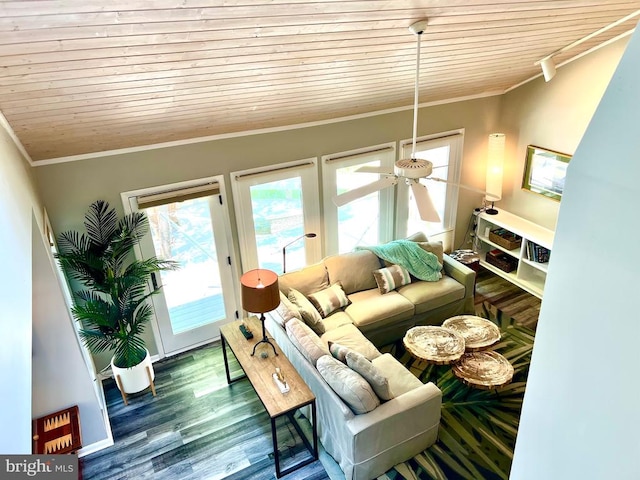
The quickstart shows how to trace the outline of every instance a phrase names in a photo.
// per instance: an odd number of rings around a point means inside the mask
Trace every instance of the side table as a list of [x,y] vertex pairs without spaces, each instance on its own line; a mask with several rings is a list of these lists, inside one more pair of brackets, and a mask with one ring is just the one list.
[[498,388],[507,384],[512,380],[514,373],[514,368],[506,358],[498,353],[490,350],[475,352],[465,353],[458,362],[452,366],[452,371],[462,382],[471,387],[490,390]]
[[[316,399],[314,395],[274,340],[270,340],[279,355],[262,358],[257,355],[252,357],[252,350],[259,339],[255,337],[251,339],[245,339],[239,328],[243,321],[235,321],[224,325],[220,328],[222,349],[228,385],[234,382],[247,377],[270,417],[276,474],[277,479],[291,472],[318,459],[318,444],[316,410]],[[280,416],[287,416],[312,456],[285,469],[281,469],[276,426],[276,421]],[[295,411],[308,405],[311,409],[312,439],[310,443],[294,416]],[[232,379],[230,375],[227,353],[227,347],[232,351],[244,372],[243,376]],[[278,367],[289,387],[289,392],[282,393],[272,377]],[[261,331],[261,325],[257,317],[253,316],[244,321],[253,332]]]
[[[455,260],[472,269],[476,274],[476,278],[479,270],[480,264],[480,257],[478,253],[472,250],[466,250],[461,249],[455,250],[448,255]],[[474,277],[474,295],[475,293],[475,283],[476,279]]]

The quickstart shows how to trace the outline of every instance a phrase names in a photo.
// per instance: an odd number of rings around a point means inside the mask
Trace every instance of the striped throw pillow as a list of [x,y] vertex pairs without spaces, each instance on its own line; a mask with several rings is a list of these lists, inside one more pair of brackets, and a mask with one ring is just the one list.
[[373,274],[381,294],[384,294],[394,290],[398,287],[411,283],[411,278],[409,272],[403,267],[399,265],[391,265],[391,266],[374,271]]
[[308,296],[309,301],[313,304],[321,316],[325,318],[333,312],[350,304],[350,302],[346,295],[340,282],[338,282],[325,289],[314,293]]

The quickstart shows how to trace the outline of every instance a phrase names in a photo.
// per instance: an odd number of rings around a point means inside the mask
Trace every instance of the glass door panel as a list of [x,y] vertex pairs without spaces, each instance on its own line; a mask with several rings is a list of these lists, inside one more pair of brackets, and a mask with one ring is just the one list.
[[288,271],[301,269],[306,263],[305,243],[302,239],[295,241],[304,234],[304,223],[301,180],[299,176],[251,186],[250,191],[259,267],[278,272],[282,271],[283,266],[282,247],[291,243],[286,250],[286,262]]
[[[350,252],[358,245],[376,245],[379,241],[380,207],[380,192],[374,192],[349,203],[338,208],[338,249],[340,253]],[[378,174],[372,173],[355,172],[363,166],[380,166],[380,161],[374,161],[363,164],[359,164],[336,169],[336,179],[337,193],[340,194],[376,181],[380,178]]]
[[150,233],[141,240],[139,254],[143,259],[155,256],[162,259],[175,261],[180,265],[177,270],[160,272],[154,276],[153,282],[163,288],[152,299],[156,321],[153,326],[158,349],[161,355],[171,355],[206,343],[218,337],[220,325],[235,319],[237,314],[235,280],[231,263],[232,253],[228,234],[230,227],[228,212],[223,204],[224,188],[216,177],[202,179],[203,185],[180,184],[121,194],[132,211],[139,210],[145,212],[149,221]]
[[[283,248],[286,248],[286,272],[296,270],[321,259],[321,232],[319,228],[320,211],[319,210],[317,172],[315,159],[307,159],[276,165],[231,173],[239,241],[241,249],[242,268],[244,272],[257,268],[267,269],[280,274],[284,269]],[[304,238],[307,233],[315,233],[318,238]]]
[[206,197],[152,207],[146,209],[155,250],[159,257],[176,261],[181,265],[178,270],[161,272],[162,285],[169,316],[170,329],[174,335],[225,319],[226,314],[215,237],[211,224],[210,197]]

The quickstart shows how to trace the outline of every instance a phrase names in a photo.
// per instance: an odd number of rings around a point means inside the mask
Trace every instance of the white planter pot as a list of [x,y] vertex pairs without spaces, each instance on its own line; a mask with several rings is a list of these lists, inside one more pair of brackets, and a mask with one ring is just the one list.
[[112,372],[119,389],[124,393],[136,393],[141,391],[150,386],[155,376],[149,352],[148,351],[142,362],[135,366],[130,368],[121,368],[114,365],[112,357],[111,364]]

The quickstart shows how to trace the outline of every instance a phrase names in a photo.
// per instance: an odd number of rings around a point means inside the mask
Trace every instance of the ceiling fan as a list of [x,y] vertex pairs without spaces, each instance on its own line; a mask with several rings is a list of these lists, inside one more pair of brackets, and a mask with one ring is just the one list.
[[370,167],[364,166],[355,171],[357,172],[376,173],[382,176],[379,180],[336,196],[333,200],[337,206],[341,206],[372,193],[396,185],[401,178],[411,187],[420,217],[423,221],[440,222],[440,218],[431,199],[426,186],[420,182],[420,178],[447,183],[456,184],[447,180],[431,176],[433,168],[433,163],[416,157],[417,118],[418,112],[420,54],[420,45],[421,35],[429,22],[425,19],[412,24],[409,29],[417,38],[417,50],[413,120],[412,152],[409,159],[401,159],[395,162],[393,172],[383,167]]

